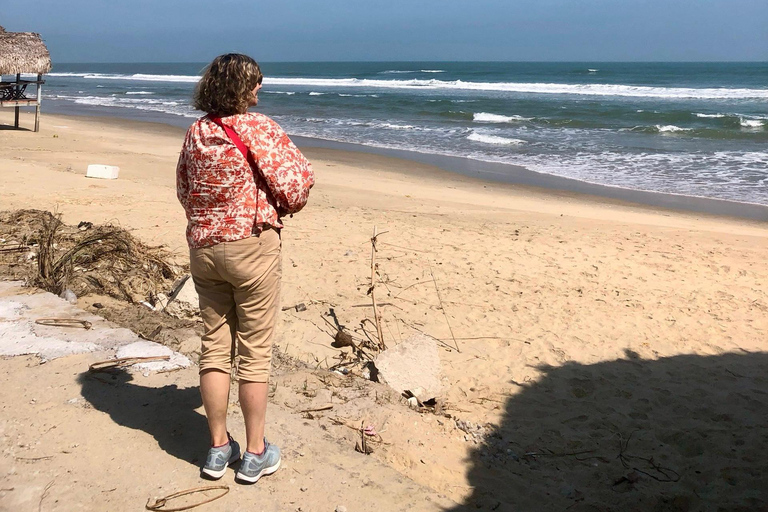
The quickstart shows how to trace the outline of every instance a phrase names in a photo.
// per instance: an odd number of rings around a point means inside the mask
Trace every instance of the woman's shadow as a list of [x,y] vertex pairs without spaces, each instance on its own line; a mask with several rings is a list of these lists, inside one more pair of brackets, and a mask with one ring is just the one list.
[[95,409],[109,414],[114,422],[128,428],[142,430],[153,436],[164,451],[191,464],[197,464],[202,450],[208,446],[209,441],[207,421],[204,416],[196,411],[202,404],[199,388],[178,388],[175,384],[157,388],[136,385],[131,374],[123,370],[112,370],[107,372],[86,372],[79,375],[78,380],[82,387],[81,394]]

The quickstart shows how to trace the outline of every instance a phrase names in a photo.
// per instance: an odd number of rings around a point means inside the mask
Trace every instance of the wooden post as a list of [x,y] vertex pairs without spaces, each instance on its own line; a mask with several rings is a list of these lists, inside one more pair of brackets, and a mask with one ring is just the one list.
[[[14,125],[17,130],[19,127],[19,122],[20,108],[17,103],[15,107],[15,121]],[[20,74],[16,74],[16,84],[17,88],[19,86],[20,78]]]
[[38,73],[37,78],[37,90],[36,88],[37,96],[37,101],[35,115],[35,124],[34,131],[37,132],[39,131],[39,121],[41,105],[41,97],[42,99],[41,90],[42,86],[41,81],[42,75]]

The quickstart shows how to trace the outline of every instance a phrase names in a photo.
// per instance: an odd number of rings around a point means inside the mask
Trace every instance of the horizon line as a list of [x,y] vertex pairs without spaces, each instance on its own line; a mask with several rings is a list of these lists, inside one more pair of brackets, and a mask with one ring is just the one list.
[[[768,60],[654,60],[607,60],[603,61],[597,60],[261,60],[260,63],[280,64],[287,63],[335,64],[348,63],[495,63],[518,64],[574,64],[578,63],[593,64],[768,64]],[[179,60],[163,61],[108,61],[98,60],[96,61],[63,61],[58,64],[195,64],[206,63],[210,61]]]

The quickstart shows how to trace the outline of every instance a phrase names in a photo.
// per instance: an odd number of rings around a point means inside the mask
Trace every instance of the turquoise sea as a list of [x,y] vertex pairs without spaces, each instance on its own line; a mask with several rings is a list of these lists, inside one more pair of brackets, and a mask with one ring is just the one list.
[[[265,78],[258,109],[274,118],[292,135],[517,165],[539,172],[617,187],[768,204],[768,63],[499,63],[465,62],[349,62],[341,63],[261,63]],[[201,113],[192,110],[189,99],[204,63],[155,63],[147,64],[56,64],[45,85],[44,111],[81,114],[100,114],[158,121],[185,127]]]

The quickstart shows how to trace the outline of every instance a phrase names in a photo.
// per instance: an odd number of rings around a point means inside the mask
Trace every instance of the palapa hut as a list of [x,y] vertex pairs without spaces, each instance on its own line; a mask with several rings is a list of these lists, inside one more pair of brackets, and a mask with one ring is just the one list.
[[[20,107],[36,107],[34,132],[39,130],[39,121],[41,98],[41,89],[43,82],[42,75],[49,72],[52,66],[49,53],[39,34],[30,32],[7,32],[0,25],[0,107],[15,107],[15,121],[14,126],[18,129]],[[37,80],[22,80],[21,74],[37,74]],[[33,97],[26,89],[29,84],[36,84],[36,93]],[[4,75],[16,75],[9,81],[3,81]]]

